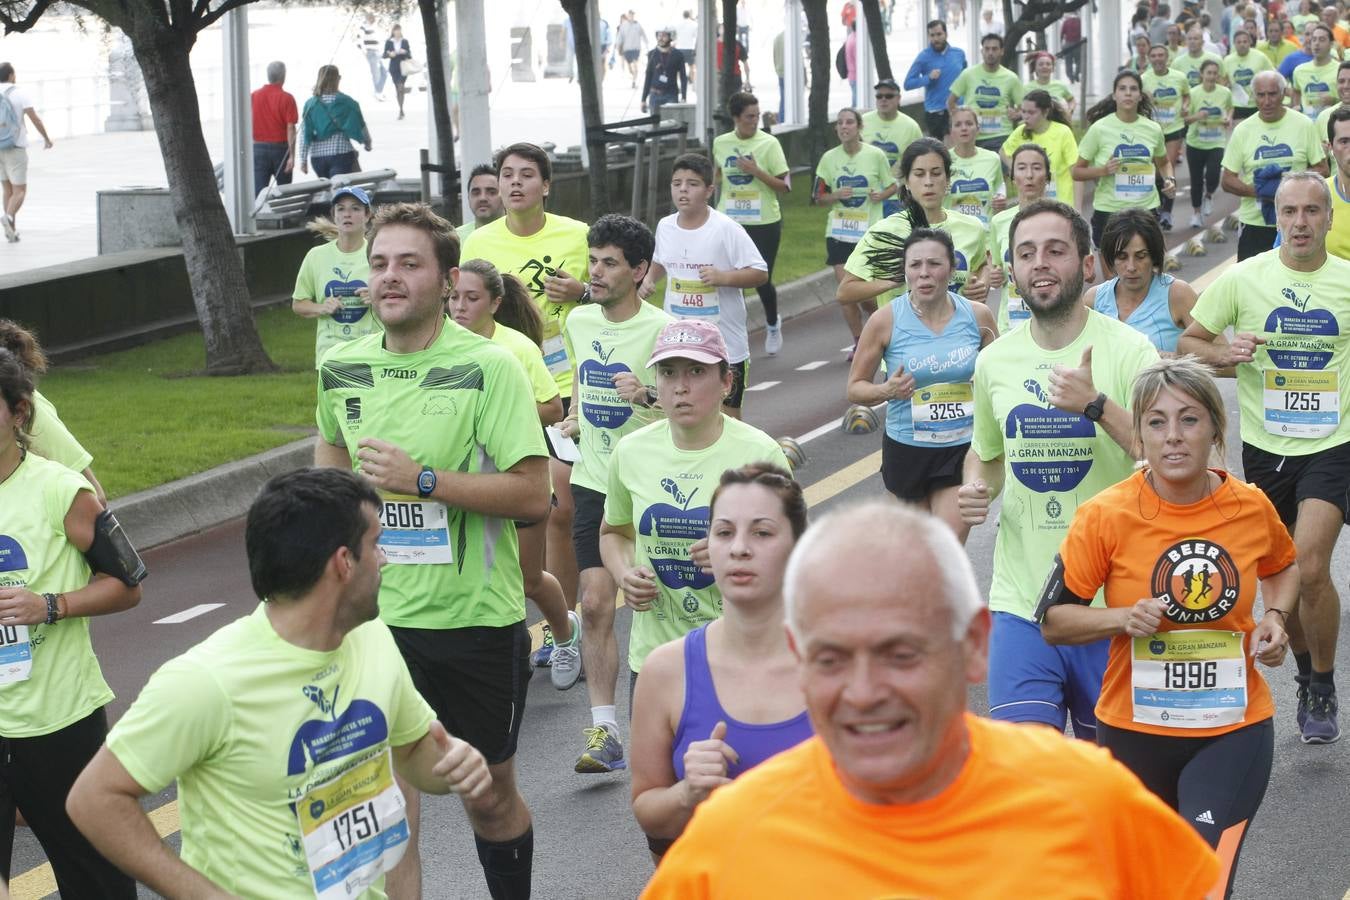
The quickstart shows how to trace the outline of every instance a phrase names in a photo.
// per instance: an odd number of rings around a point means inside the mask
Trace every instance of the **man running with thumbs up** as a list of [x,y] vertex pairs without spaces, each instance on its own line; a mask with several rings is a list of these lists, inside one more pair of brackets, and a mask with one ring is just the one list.
[[957,503],[964,522],[972,526],[986,522],[992,500],[1004,492],[989,601],[993,617],[988,674],[990,715],[999,720],[1045,723],[1062,731],[1071,713],[1076,737],[1095,740],[1095,708],[1107,655],[1107,641],[1071,646],[1046,645],[1034,616],[1036,602],[1076,508],[1091,496],[1132,474],[1132,424],[1126,405],[1136,374],[1158,358],[1146,337],[1118,321],[1086,308],[1079,299],[1094,267],[1088,223],[1072,208],[1055,200],[1037,200],[1018,212],[1009,229],[1013,279],[1031,315],[1028,326],[1005,334],[978,355],[974,377],[975,414],[972,440]]

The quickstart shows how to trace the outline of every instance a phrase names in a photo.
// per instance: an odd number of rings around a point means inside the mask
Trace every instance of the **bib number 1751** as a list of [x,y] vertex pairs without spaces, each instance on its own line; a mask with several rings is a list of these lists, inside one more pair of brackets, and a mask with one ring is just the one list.
[[356,844],[362,842],[379,833],[381,829],[373,800],[344,811],[330,823],[341,850],[345,851]]

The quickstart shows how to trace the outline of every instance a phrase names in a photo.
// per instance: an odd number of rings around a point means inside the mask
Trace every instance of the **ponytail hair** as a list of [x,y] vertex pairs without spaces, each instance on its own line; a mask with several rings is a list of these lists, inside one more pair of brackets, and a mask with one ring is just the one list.
[[[1032,102],[1051,121],[1071,127],[1066,113],[1047,91],[1043,89],[1034,89],[1024,95],[1023,100]],[[1029,126],[1023,125],[1023,138],[1028,141],[1032,140],[1032,133]]]
[[[952,161],[949,149],[939,140],[929,137],[922,137],[910,143],[901,156],[898,165],[900,177],[900,198],[903,205],[902,211],[898,214],[908,219],[912,231],[931,228],[921,204],[908,192],[907,180],[917,159],[925,154],[936,154],[942,160],[948,181],[951,177]],[[881,278],[903,283],[905,270],[904,251],[907,239],[884,230],[879,230],[871,234],[872,247],[866,252],[866,261],[870,269]]]
[[542,317],[530,294],[518,277],[511,274],[502,275],[493,264],[484,259],[476,258],[464,262],[459,266],[460,272],[469,272],[479,276],[489,296],[500,303],[493,317],[497,323],[521,332],[542,349],[543,333],[543,322]]
[[48,363],[45,354],[33,333],[13,320],[0,318],[0,348],[8,350],[29,373],[34,380],[47,372]]
[[1124,78],[1129,78],[1135,80],[1140,92],[1140,99],[1138,109],[1139,116],[1145,118],[1151,118],[1153,113],[1153,105],[1150,95],[1144,90],[1141,75],[1129,69],[1123,69],[1116,74],[1113,80],[1111,93],[1096,104],[1089,108],[1085,117],[1090,126],[1098,120],[1116,112],[1116,103],[1114,97],[1114,90]]

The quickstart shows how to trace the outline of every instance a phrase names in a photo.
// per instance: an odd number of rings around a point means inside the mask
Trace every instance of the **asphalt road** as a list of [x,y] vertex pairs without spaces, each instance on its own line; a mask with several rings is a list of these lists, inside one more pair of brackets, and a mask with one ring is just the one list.
[[[518,757],[520,783],[535,820],[534,895],[540,898],[620,898],[636,896],[652,871],[644,840],[629,811],[627,773],[604,776],[574,774],[572,764],[583,746],[581,728],[590,723],[584,686],[559,694],[542,671],[532,680]],[[1345,854],[1343,836],[1350,828],[1350,741],[1314,748],[1299,743],[1294,720],[1292,664],[1268,674],[1278,703],[1275,768],[1262,810],[1253,825],[1239,869],[1236,897],[1341,898],[1350,884],[1350,855]],[[878,474],[880,435],[848,436],[836,427],[844,410],[847,331],[837,311],[826,308],[791,321],[785,327],[785,349],[778,358],[753,357],[751,385],[774,385],[747,394],[747,419],[771,434],[803,439],[808,463],[797,471],[816,510],[883,493]],[[139,609],[95,622],[95,642],[106,676],[119,696],[110,709],[115,720],[157,666],[253,607],[242,546],[242,523],[235,522],[146,554],[152,574]],[[480,898],[486,895],[470,832],[458,803],[453,798],[431,798],[424,803],[422,844],[427,898]],[[14,893],[17,898],[43,897],[53,890],[40,847],[22,830],[14,852]],[[976,528],[966,545],[983,589],[989,584],[995,526]],[[1231,239],[1202,258],[1183,257],[1179,277],[1200,282],[1236,250]],[[176,821],[172,790],[146,800],[173,842]],[[1344,589],[1350,579],[1345,550],[1350,542],[1343,534],[1333,561],[1334,581]],[[1224,385],[1232,422],[1228,444],[1239,447],[1233,385]],[[208,604],[222,604],[185,620],[161,624],[157,621]],[[977,713],[985,710],[985,690],[973,688],[969,700]],[[621,641],[626,640],[630,615],[622,610],[617,618]],[[627,680],[619,679],[619,709],[627,709]],[[1181,245],[1188,231],[1169,234],[1169,246]],[[1218,211],[1227,213],[1234,204],[1223,197]]]

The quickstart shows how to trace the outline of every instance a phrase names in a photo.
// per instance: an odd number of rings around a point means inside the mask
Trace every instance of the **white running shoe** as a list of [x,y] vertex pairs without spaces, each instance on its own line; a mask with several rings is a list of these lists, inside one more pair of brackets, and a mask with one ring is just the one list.
[[562,691],[572,688],[578,682],[582,669],[581,655],[582,637],[582,622],[576,611],[569,611],[568,616],[572,630],[572,639],[565,643],[555,643],[551,656],[550,678],[555,689]]
[[1196,229],[1204,229],[1204,222],[1200,214],[1193,214],[1192,218],[1190,222],[1190,227]]
[[782,324],[781,321],[776,325],[766,325],[765,334],[765,351],[768,356],[775,356],[780,351],[783,345],[782,332]]
[[1203,200],[1202,207],[1202,216],[1207,220],[1210,218],[1213,212],[1213,208],[1212,195],[1206,195]]
[[0,225],[2,225],[7,240],[12,243],[18,240],[16,228],[14,219],[9,214],[4,214],[0,216]]

